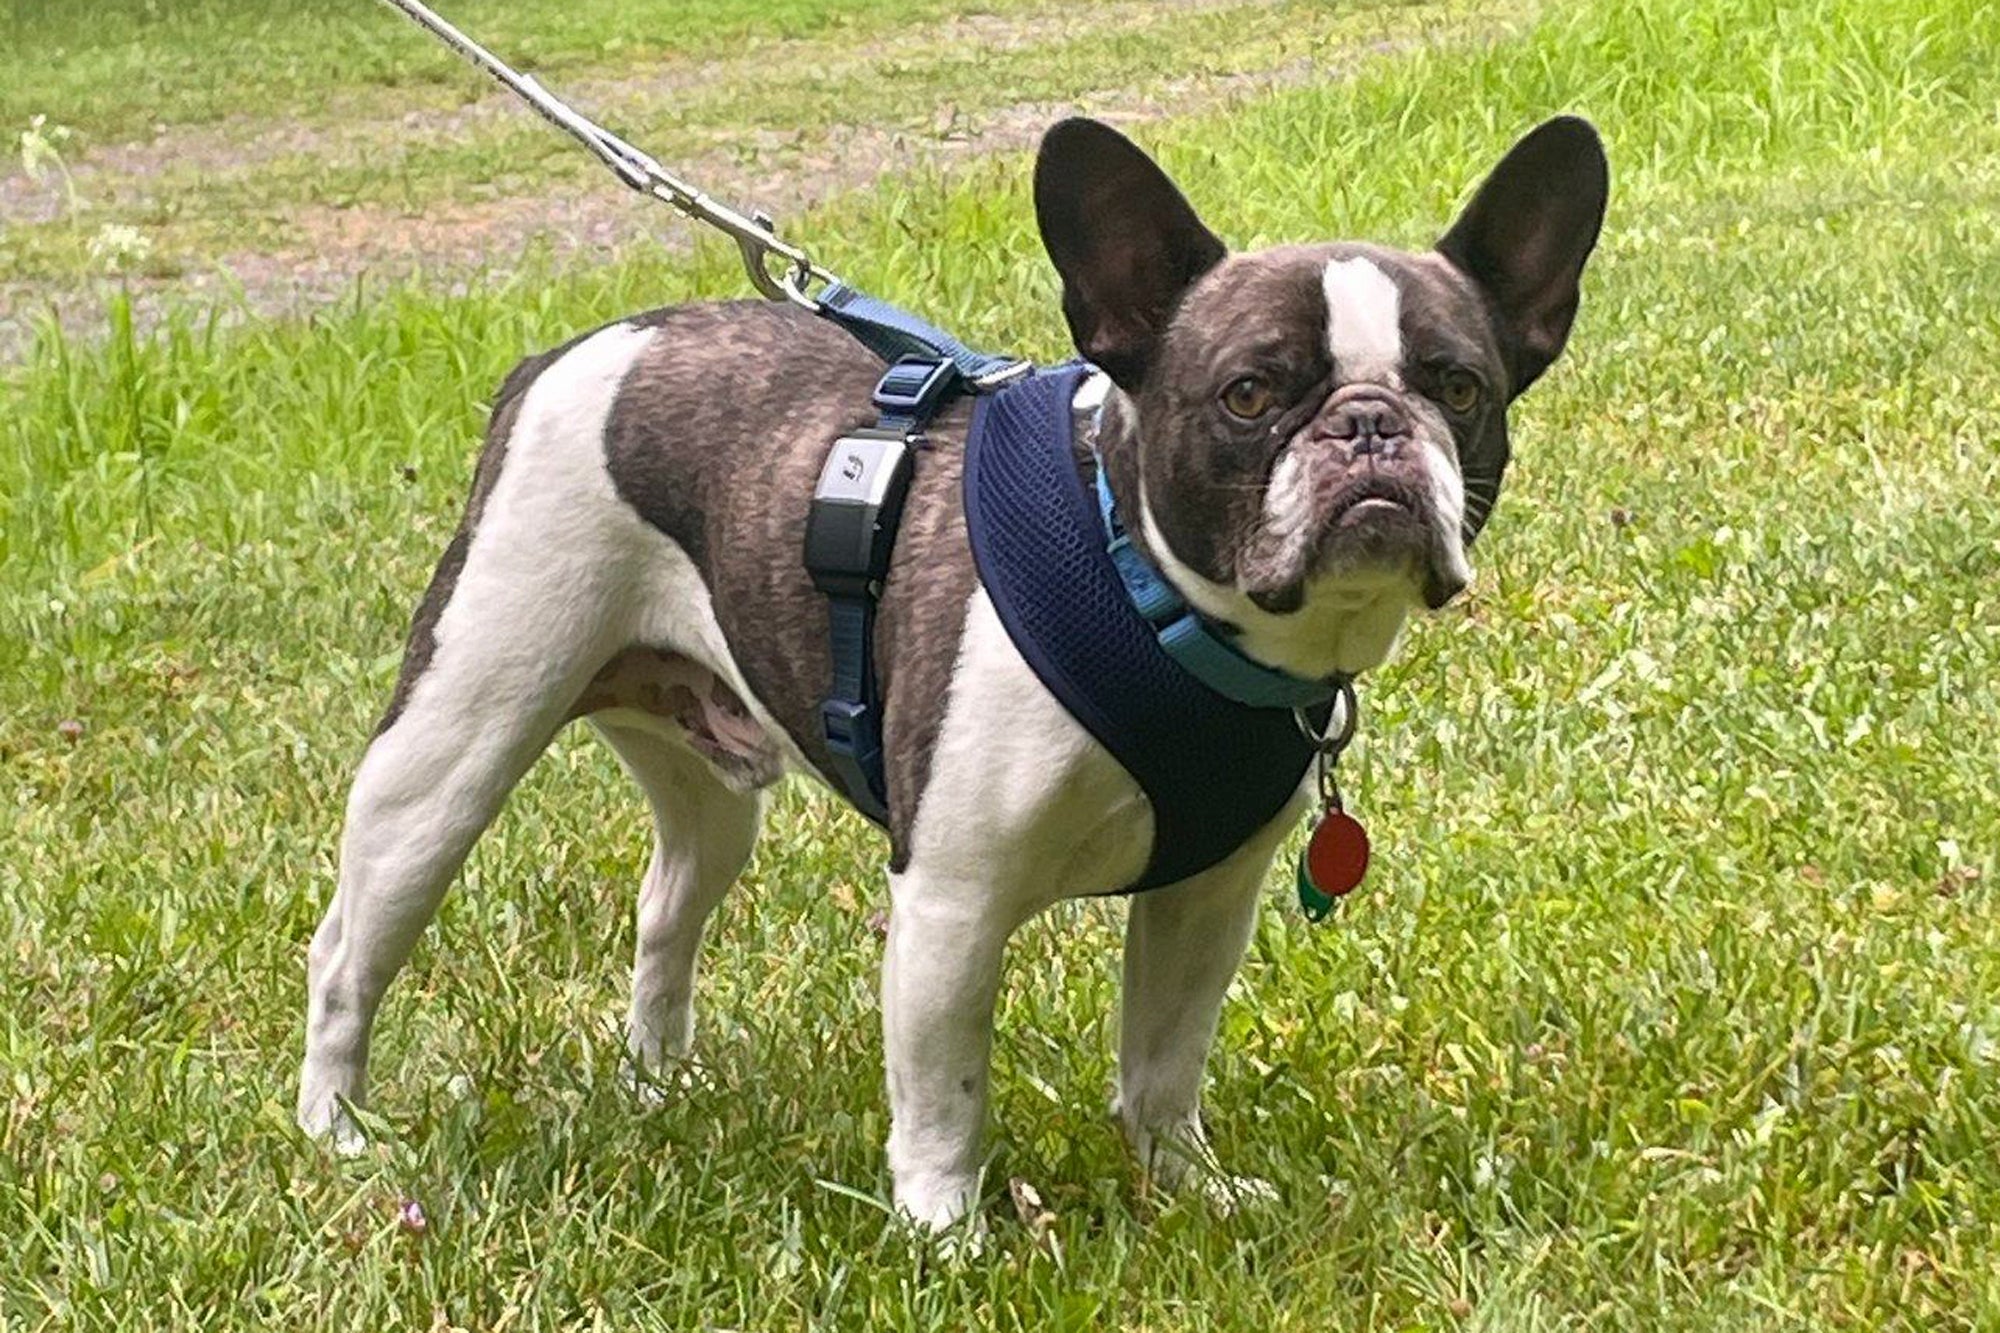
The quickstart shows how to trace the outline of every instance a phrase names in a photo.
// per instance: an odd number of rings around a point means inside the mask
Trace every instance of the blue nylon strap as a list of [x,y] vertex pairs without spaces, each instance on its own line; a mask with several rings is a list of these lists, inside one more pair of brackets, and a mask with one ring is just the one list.
[[1260,708],[1308,708],[1331,701],[1338,689],[1338,683],[1297,677],[1254,662],[1217,634],[1155,570],[1131,541],[1120,522],[1101,461],[1097,467],[1096,496],[1111,559],[1135,608],[1153,627],[1162,649],[1179,665],[1216,692],[1240,704]]
[[861,813],[878,824],[887,824],[886,777],[882,760],[880,704],[872,659],[872,639],[875,604],[872,596],[829,596],[829,628],[834,680],[822,707],[822,723],[835,778]]
[[[831,776],[861,813],[879,825],[888,825],[888,778],[882,766],[882,700],[874,671],[874,615],[879,587],[871,584],[855,590],[827,589],[826,616],[834,677],[819,711]],[[835,307],[858,317],[830,316],[877,353],[895,358],[873,389],[877,429],[914,439],[948,401],[974,387],[960,361],[938,344],[950,344],[975,371],[988,362],[1002,367],[1015,362],[972,352],[919,319],[848,288],[835,286],[822,299],[845,303]],[[895,542],[896,531],[878,532],[877,542]]]
[[[960,393],[983,393],[995,387],[997,372],[1028,368],[1024,361],[975,351],[929,323],[897,307],[835,281],[818,295],[819,312],[889,364],[873,392],[873,403],[880,415],[876,428],[911,438],[922,433],[938,411]],[[834,676],[820,712],[832,776],[858,810],[879,825],[888,823],[886,776],[882,756],[882,703],[876,681],[873,636],[877,588],[871,586],[854,594],[829,592],[829,640]],[[893,530],[881,537],[893,543]]]
[[821,315],[839,325],[884,360],[894,363],[908,356],[948,360],[966,381],[977,381],[1020,362],[1015,358],[979,352],[911,313],[836,281],[817,295]]

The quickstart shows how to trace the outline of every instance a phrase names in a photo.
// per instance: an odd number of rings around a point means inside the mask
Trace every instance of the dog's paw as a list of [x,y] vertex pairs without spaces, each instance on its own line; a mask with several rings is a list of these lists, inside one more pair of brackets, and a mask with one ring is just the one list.
[[368,1147],[368,1139],[359,1122],[344,1103],[337,1098],[326,1098],[309,1105],[302,1104],[297,1117],[297,1123],[306,1136],[325,1147],[337,1157],[350,1159],[362,1155]]
[[679,1095],[694,1090],[701,1082],[700,1072],[692,1059],[676,1058],[644,1063],[628,1057],[620,1064],[619,1083],[645,1110],[657,1109],[674,1101]]
[[1155,1156],[1151,1169],[1144,1173],[1143,1192],[1159,1201],[1190,1199],[1225,1217],[1270,1207],[1280,1200],[1276,1185],[1259,1177],[1237,1175],[1224,1171],[1212,1157],[1191,1160],[1183,1156],[1171,1156]]
[[923,1263],[955,1268],[984,1258],[992,1251],[991,1229],[985,1218],[976,1211],[963,1213],[947,1222],[923,1220],[900,1206],[894,1216],[904,1235]]
[[974,1214],[957,1222],[946,1231],[925,1230],[924,1235],[930,1253],[939,1264],[955,1267],[972,1264],[989,1256],[993,1247],[991,1231],[984,1218]]
[[1269,1208],[1279,1202],[1279,1191],[1271,1182],[1257,1177],[1231,1175],[1217,1170],[1205,1170],[1192,1177],[1183,1187],[1188,1192],[1199,1196],[1206,1205],[1223,1216],[1227,1216]]
[[939,1176],[910,1182],[898,1181],[895,1191],[895,1212],[911,1230],[940,1239],[956,1231],[970,1229],[983,1231],[983,1221],[978,1216],[979,1183],[977,1177],[967,1180]]
[[1268,1206],[1279,1199],[1277,1188],[1269,1182],[1255,1177],[1233,1175],[1223,1170],[1197,1118],[1193,1116],[1157,1130],[1149,1130],[1122,1114],[1114,1103],[1113,1114],[1119,1114],[1128,1139],[1140,1163],[1147,1191],[1164,1197],[1193,1196],[1225,1216]]

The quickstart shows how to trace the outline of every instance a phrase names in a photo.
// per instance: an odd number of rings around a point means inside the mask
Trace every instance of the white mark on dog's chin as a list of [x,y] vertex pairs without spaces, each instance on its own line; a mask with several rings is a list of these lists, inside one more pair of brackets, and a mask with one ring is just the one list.
[[1178,558],[1155,520],[1141,478],[1141,527],[1150,553],[1169,582],[1202,614],[1240,629],[1236,646],[1256,661],[1305,678],[1320,679],[1338,672],[1357,673],[1380,665],[1392,653],[1415,592],[1408,575],[1395,570],[1314,578],[1308,582],[1300,608],[1282,615],[1264,610],[1238,588],[1210,581]]
[[1472,575],[1464,539],[1465,494],[1463,481],[1455,456],[1433,440],[1427,440],[1425,446],[1432,456],[1425,470],[1429,476],[1432,499],[1436,512],[1446,577],[1460,586],[1469,583]]
[[1328,346],[1338,379],[1347,383],[1366,381],[1400,387],[1403,349],[1400,325],[1400,292],[1395,282],[1370,259],[1360,257],[1329,261],[1322,279],[1328,310]]
[[1303,553],[1302,548],[1312,540],[1314,487],[1306,458],[1297,450],[1288,448],[1273,469],[1264,497],[1263,520],[1267,534],[1282,545],[1286,562],[1296,562]]

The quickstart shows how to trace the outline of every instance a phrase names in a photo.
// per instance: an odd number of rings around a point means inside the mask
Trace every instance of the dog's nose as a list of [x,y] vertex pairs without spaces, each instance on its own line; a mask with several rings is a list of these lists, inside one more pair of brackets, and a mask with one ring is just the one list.
[[1356,457],[1379,455],[1391,458],[1410,435],[1409,419],[1398,403],[1389,397],[1372,395],[1353,397],[1335,406],[1326,424],[1326,433],[1332,438],[1347,444]]

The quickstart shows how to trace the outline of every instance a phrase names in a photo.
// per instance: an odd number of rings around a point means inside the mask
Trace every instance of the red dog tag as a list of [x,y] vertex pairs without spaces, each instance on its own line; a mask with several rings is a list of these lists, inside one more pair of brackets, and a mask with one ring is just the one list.
[[1299,863],[1297,880],[1301,905],[1312,920],[1322,919],[1331,909],[1337,899],[1353,891],[1364,879],[1370,858],[1370,842],[1364,826],[1341,809],[1327,809],[1311,835]]
[[1370,841],[1361,823],[1343,810],[1330,810],[1325,813],[1310,838],[1306,851],[1308,871],[1317,887],[1331,896],[1340,897],[1352,891],[1365,878],[1370,856]]

